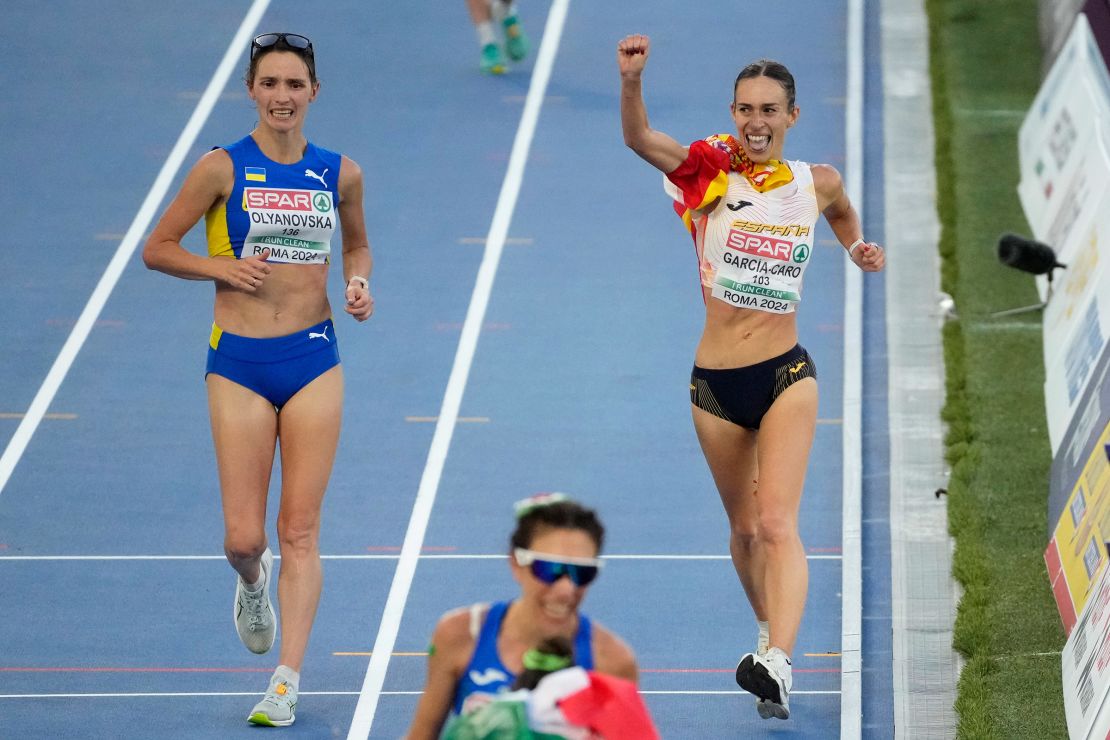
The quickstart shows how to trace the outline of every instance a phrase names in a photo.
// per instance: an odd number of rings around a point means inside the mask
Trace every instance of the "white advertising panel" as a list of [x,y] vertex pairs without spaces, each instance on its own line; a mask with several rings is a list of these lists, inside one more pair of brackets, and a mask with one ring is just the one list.
[[[1104,188],[1107,172],[1091,165],[1087,158],[1110,148],[1110,84],[1105,67],[1085,15],[1079,13],[1067,42],[1054,63],[1026,116],[1019,132],[1019,161],[1021,177],[1018,192],[1026,218],[1036,239],[1050,245],[1061,255],[1085,193],[1100,194],[1099,186]],[[1044,278],[1037,278],[1042,299],[1047,295],[1047,284]],[[1101,179],[1090,176],[1097,171]]]
[[1110,732],[1110,710],[1105,699],[1110,691],[1110,574],[1110,568],[1106,568],[1098,581],[1065,645],[1061,655],[1062,676],[1066,721],[1070,738],[1074,740],[1082,738],[1106,738]]

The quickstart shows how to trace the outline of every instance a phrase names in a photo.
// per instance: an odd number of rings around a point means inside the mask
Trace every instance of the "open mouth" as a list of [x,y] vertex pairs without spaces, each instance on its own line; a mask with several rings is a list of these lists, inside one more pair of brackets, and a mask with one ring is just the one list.
[[769,151],[771,143],[771,135],[752,135],[750,134],[746,136],[749,151],[756,154],[760,154]]
[[543,613],[548,617],[560,621],[565,620],[574,614],[574,609],[572,605],[563,603],[557,603],[545,602],[542,606]]

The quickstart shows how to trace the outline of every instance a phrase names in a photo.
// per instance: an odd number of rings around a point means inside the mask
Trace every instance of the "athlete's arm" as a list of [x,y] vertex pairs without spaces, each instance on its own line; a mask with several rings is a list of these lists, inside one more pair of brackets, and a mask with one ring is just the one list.
[[[339,204],[337,208],[342,234],[342,258],[345,283],[345,311],[359,321],[365,321],[373,313],[374,305],[368,284],[372,267],[372,258],[366,230],[363,203],[363,182],[362,173],[357,163],[345,156],[341,163],[338,186]],[[366,279],[366,284],[356,278]]]
[[242,260],[205,258],[186,250],[181,244],[185,236],[210,208],[229,197],[234,179],[232,160],[225,150],[215,149],[202,157],[190,172],[177,195],[155,227],[143,249],[143,261],[149,269],[160,271],[183,279],[220,281],[251,293],[260,285],[271,270],[265,261],[268,251],[257,257]]
[[451,709],[458,682],[474,649],[474,639],[470,633],[470,620],[469,609],[460,609],[445,614],[439,621],[434,631],[429,651],[427,679],[405,740],[436,740]]
[[617,50],[617,60],[621,78],[621,119],[625,144],[646,161],[664,173],[670,173],[686,160],[686,148],[671,137],[650,127],[643,98],[641,77],[650,51],[650,43],[648,37],[641,35],[630,35],[620,41]]
[[[839,172],[830,165],[818,164],[811,167],[819,207],[841,245],[850,252],[850,256],[853,262],[864,271],[880,271],[885,263],[885,252],[878,244],[864,241],[861,223],[858,214],[851,203]],[[851,246],[858,241],[863,241],[854,250]]]

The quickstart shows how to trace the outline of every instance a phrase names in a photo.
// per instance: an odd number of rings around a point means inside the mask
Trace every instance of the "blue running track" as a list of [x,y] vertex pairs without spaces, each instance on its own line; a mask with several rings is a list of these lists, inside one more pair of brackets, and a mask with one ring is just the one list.
[[[762,721],[732,678],[737,657],[754,647],[755,624],[728,560],[726,520],[692,430],[686,385],[702,317],[691,244],[662,191],[661,177],[621,144],[615,45],[625,33],[642,32],[653,38],[644,89],[653,126],[685,141],[732,129],[727,107],[738,67],[762,55],[783,61],[797,77],[800,122],[790,133],[787,156],[846,168],[848,0],[634,2],[520,0],[534,53],[502,78],[482,76],[464,0],[427,3],[271,1],[255,24],[250,0],[99,4],[63,0],[8,7],[8,93],[0,134],[7,222],[0,355],[0,738],[232,738],[259,732],[243,720],[265,687],[274,657],[247,654],[228,618],[235,576],[222,557],[222,524],[203,379],[213,289],[146,271],[137,252],[169,197],[158,197],[157,179],[237,32],[292,30],[313,38],[323,87],[305,128],[309,138],[358,160],[365,174],[377,314],[363,326],[339,314],[336,324],[347,381],[344,429],[321,524],[326,584],[304,669],[297,722],[282,737],[399,737],[406,728],[423,682],[427,638],[443,610],[513,594],[505,558],[513,501],[541,491],[565,491],[598,509],[608,529],[607,566],[585,609],[627,639],[639,656],[645,700],[665,738],[838,737],[841,724],[843,420],[846,298],[843,255],[823,221],[799,319],[801,336],[821,371],[820,420],[802,509],[812,588],[796,652],[791,721]],[[863,527],[862,736],[892,737],[891,668],[882,277],[864,280]],[[171,196],[200,154],[249,132],[256,119],[241,82],[246,53],[237,54],[231,76],[165,184]],[[864,67],[864,206],[870,239],[881,240],[881,71],[873,60]],[[541,39],[552,56],[529,142],[517,141],[517,178],[509,165],[541,60]],[[877,60],[877,11],[870,10],[863,39],[864,58]],[[484,255],[489,289],[484,314],[472,313]],[[549,13],[562,7],[566,20],[543,39]],[[187,246],[203,252],[203,230],[195,229]],[[332,271],[332,301],[342,296],[339,269]]]

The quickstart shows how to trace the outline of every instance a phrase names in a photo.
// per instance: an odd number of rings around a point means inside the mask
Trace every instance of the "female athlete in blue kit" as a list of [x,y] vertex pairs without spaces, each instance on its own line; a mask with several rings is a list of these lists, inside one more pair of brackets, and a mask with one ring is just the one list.
[[[215,285],[214,323],[209,343],[206,381],[224,514],[226,558],[238,574],[233,614],[240,638],[253,653],[267,653],[276,639],[276,625],[270,597],[273,563],[265,532],[267,496],[276,447],[280,444],[282,476],[277,532],[281,561],[278,589],[282,634],[279,664],[262,699],[247,718],[255,724],[282,726],[294,723],[301,666],[320,595],[322,576],[318,547],[320,513],[338,442],[343,396],[343,376],[326,288],[333,232],[341,226],[345,312],[362,322],[374,311],[368,284],[372,263],[364,220],[362,173],[355,161],[310,143],[302,132],[306,115],[318,92],[313,45],[305,36],[269,32],[253,39],[245,82],[259,119],[251,134],[232,144],[211,150],[197,162],[150,237],[142,254],[147,267],[184,279],[212,281]],[[190,253],[180,242],[202,216],[206,223],[208,257]]]
[[695,430],[729,519],[732,561],[759,623],[757,650],[742,657],[735,673],[740,686],[756,695],[760,717],[789,718],[790,662],[809,586],[806,557],[798,532],[798,514],[818,406],[816,369],[806,350],[799,345],[795,310],[801,298],[802,276],[813,252],[816,221],[822,214],[856,266],[865,271],[882,270],[885,250],[863,239],[861,225],[836,170],[828,165],[782,160],[786,134],[799,118],[793,75],[778,62],[763,59],[744,68],[734,83],[730,108],[737,136],[721,134],[686,146],[649,126],[640,80],[651,48],[647,37],[633,34],[618,42],[617,58],[621,81],[621,115],[625,144],[665,175],[665,187],[694,238],[707,316],[689,384]]
[[436,624],[429,653],[427,679],[406,740],[435,740],[449,716],[468,714],[492,700],[496,693],[508,690],[524,668],[524,654],[547,638],[562,637],[572,641],[577,666],[636,682],[638,671],[634,653],[619,637],[578,610],[599,570],[604,529],[594,511],[557,493],[524,500],[517,505],[517,526],[510,538],[509,566],[521,592],[516,599],[489,604],[479,603],[448,612]]

